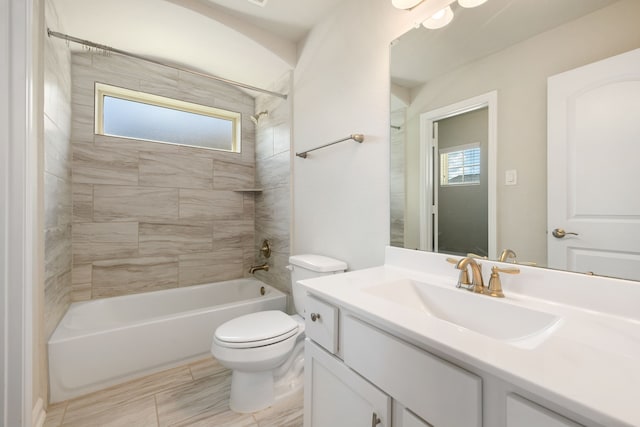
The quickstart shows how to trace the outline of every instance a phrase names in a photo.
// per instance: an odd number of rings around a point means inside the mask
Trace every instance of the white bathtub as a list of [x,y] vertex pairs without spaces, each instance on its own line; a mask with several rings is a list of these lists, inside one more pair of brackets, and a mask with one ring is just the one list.
[[[137,377],[191,361],[209,354],[214,331],[220,324],[237,316],[258,311],[275,309],[285,311],[287,295],[253,278],[248,278],[195,286],[74,303],[70,307],[48,342],[50,388],[50,402],[56,402],[65,400]],[[265,293],[261,296],[261,287]]]

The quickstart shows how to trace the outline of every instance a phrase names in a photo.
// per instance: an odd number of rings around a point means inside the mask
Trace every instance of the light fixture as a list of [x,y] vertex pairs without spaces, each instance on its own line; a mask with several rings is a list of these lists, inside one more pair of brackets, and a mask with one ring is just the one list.
[[400,9],[410,9],[414,7],[423,1],[424,0],[392,0],[392,5],[397,8]]
[[467,8],[473,8],[481,5],[485,3],[487,0],[458,0],[458,4],[462,7]]
[[449,24],[452,20],[454,16],[453,12],[450,6],[449,6],[437,12],[429,18],[423,21],[422,25],[429,29],[438,29],[443,27]]

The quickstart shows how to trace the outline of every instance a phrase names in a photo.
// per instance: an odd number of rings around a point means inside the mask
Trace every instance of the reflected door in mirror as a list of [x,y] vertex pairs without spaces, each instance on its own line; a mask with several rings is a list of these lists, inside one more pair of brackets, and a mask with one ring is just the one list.
[[[617,277],[640,280],[640,200],[638,189],[640,164],[640,48],[632,51],[560,74],[549,78],[548,200],[548,263],[550,267]],[[551,233],[554,228],[564,229],[565,233]]]

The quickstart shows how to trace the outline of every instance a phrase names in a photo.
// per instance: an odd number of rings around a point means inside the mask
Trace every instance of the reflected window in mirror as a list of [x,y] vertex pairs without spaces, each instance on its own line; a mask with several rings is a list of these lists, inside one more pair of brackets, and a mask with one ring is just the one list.
[[461,185],[476,185],[480,184],[481,161],[481,153],[480,142],[463,146],[458,146],[439,150],[440,154],[440,186]]

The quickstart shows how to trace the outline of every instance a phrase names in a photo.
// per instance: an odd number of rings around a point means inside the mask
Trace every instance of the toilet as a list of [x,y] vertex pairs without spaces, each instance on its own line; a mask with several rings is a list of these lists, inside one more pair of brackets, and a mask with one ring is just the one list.
[[255,412],[270,406],[276,401],[300,390],[303,386],[305,310],[305,293],[297,282],[301,280],[344,272],[348,268],[345,262],[319,255],[308,254],[289,257],[293,298],[297,314],[289,315],[281,311],[274,310],[252,313],[235,318],[219,326],[215,331],[211,348],[212,355],[224,366],[232,370],[231,392],[229,406],[233,411],[243,413]]

